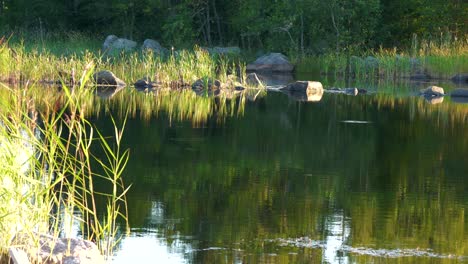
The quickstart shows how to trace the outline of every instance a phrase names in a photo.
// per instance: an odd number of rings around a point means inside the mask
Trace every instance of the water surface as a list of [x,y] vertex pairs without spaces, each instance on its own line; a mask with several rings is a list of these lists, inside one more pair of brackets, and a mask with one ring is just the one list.
[[[404,87],[369,83],[370,94],[355,96],[325,94],[319,103],[298,102],[284,94],[271,93],[254,101],[246,101],[243,112],[220,119],[214,112],[204,121],[194,123],[191,119],[175,121],[164,111],[151,118],[129,117],[123,143],[132,153],[125,174],[125,182],[132,185],[128,200],[131,234],[120,242],[113,263],[401,263],[456,263],[468,261],[468,182],[468,104],[457,104],[448,97],[441,103],[432,105],[424,99],[408,95],[426,84],[408,84]],[[110,135],[114,132],[107,114],[94,118],[95,123]]]

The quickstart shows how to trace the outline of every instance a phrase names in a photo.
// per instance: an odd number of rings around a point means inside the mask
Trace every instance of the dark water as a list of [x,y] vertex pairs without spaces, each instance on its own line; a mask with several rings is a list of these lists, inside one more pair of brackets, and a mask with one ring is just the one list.
[[[125,182],[132,185],[128,200],[131,234],[120,242],[113,263],[454,263],[468,262],[468,104],[456,104],[448,98],[441,104],[431,105],[422,98],[403,96],[411,91],[379,86],[378,92],[360,96],[332,95],[325,94],[321,101],[314,103],[298,102],[283,94],[275,93],[245,104],[244,114],[226,118],[221,123],[216,116],[195,126],[190,120],[175,122],[163,114],[148,120],[128,118],[123,145],[131,150],[131,156],[125,175]],[[95,121],[105,130],[111,128],[109,119],[102,116]]]

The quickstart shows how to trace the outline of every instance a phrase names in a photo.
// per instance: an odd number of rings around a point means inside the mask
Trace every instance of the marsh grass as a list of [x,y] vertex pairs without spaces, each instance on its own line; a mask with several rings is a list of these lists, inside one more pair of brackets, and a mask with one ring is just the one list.
[[[219,55],[210,55],[207,50],[196,46],[191,50],[173,51],[166,56],[147,51],[122,52],[112,56],[100,52],[98,48],[92,45],[85,45],[91,41],[85,38],[80,41],[81,36],[73,35],[59,41],[54,41],[50,37],[44,44],[28,45],[22,39],[11,43],[7,40],[0,44],[0,79],[6,82],[13,83],[42,82],[52,83],[62,81],[68,83],[70,79],[76,78],[75,73],[84,71],[89,61],[93,62],[96,70],[109,70],[113,72],[120,78],[131,84],[144,77],[150,77],[152,81],[156,81],[164,85],[178,88],[189,85],[199,78],[205,78],[226,80],[229,74],[239,74],[241,68],[245,70],[245,64],[238,57]],[[79,48],[75,46],[84,45]],[[87,46],[92,48],[86,50]]]
[[[81,77],[82,85],[74,89],[63,88],[62,100],[63,105],[57,107],[49,102],[43,102],[43,112],[37,112],[36,103],[28,94],[29,87],[19,89],[2,86],[2,91],[7,93],[1,98],[0,123],[0,161],[2,165],[0,169],[0,223],[0,254],[2,262],[8,261],[5,257],[9,247],[21,247],[12,243],[13,237],[19,232],[28,234],[33,239],[39,233],[47,233],[57,237],[61,234],[70,234],[69,225],[64,225],[65,222],[74,223],[81,227],[84,238],[96,241],[102,252],[108,255],[112,255],[112,250],[118,241],[116,220],[123,219],[126,223],[126,205],[125,194],[127,190],[121,178],[122,172],[128,159],[128,152],[120,149],[123,129],[114,123],[115,133],[111,140],[100,133],[84,117],[85,106],[83,98],[87,98],[89,91],[84,87],[93,71],[90,67]],[[97,177],[108,182],[112,187],[112,193],[102,193],[95,190],[94,180]],[[99,216],[95,200],[102,196],[107,202],[107,215]],[[104,157],[95,157],[90,147],[97,144],[101,147]],[[97,173],[92,164],[99,164],[103,173]]]
[[[348,76],[352,78],[367,79],[393,79],[410,77],[411,74],[424,72],[435,78],[449,78],[457,73],[468,72],[468,38],[458,39],[452,37],[442,36],[436,39],[419,41],[414,35],[411,47],[406,50],[399,50],[395,48],[388,49],[380,48],[376,50],[365,51],[355,54],[350,54],[345,52],[335,53],[330,53],[318,56],[309,56],[296,59],[296,71],[301,72],[311,72],[319,70],[323,74],[336,77],[343,77]],[[368,55],[378,59],[378,69],[371,68],[365,59]]]

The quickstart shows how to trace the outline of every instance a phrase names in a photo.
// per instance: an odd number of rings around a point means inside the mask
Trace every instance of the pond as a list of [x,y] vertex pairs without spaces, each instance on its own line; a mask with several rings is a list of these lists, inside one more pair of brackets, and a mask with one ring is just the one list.
[[[400,84],[356,84],[370,91],[364,95],[325,94],[319,102],[299,102],[284,94],[272,92],[253,101],[246,101],[241,112],[221,118],[215,113],[198,122],[188,119],[175,120],[165,111],[144,119],[138,113],[128,117],[123,142],[131,157],[125,172],[125,181],[132,186],[127,196],[131,234],[120,241],[112,263],[381,263],[455,263],[468,261],[468,136],[468,104],[456,103],[447,96],[441,104],[432,104],[421,98],[409,95],[414,91],[429,84],[404,83]],[[109,115],[101,114],[90,119],[108,135],[114,134]],[[441,84],[446,89],[454,88],[454,84]],[[116,105],[106,112],[118,112]]]

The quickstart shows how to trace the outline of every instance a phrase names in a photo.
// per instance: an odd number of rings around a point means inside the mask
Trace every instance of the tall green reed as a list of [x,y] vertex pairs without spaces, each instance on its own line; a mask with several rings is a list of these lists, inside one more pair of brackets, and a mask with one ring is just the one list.
[[[19,232],[28,234],[33,238],[39,233],[50,233],[56,237],[61,233],[69,233],[69,227],[62,225],[68,220],[81,226],[85,238],[96,241],[103,253],[110,255],[116,242],[117,219],[122,218],[126,223],[126,207],[125,194],[127,190],[121,177],[123,169],[128,159],[128,152],[121,150],[120,145],[123,130],[115,124],[114,142],[112,143],[95,129],[93,125],[85,118],[85,107],[84,100],[92,91],[84,88],[92,73],[93,64],[87,64],[87,70],[80,76],[81,86],[70,89],[63,85],[64,96],[63,105],[58,106],[47,102],[41,112],[36,111],[36,102],[29,97],[27,87],[20,89],[13,89],[3,85],[2,90],[7,91],[7,95],[1,98],[0,125],[0,162],[6,165],[1,168],[0,175],[1,186],[0,191],[0,216],[1,220],[0,231],[0,255],[4,255],[10,246],[21,246],[11,244],[12,238]],[[111,193],[101,193],[95,189],[94,178],[104,179],[113,189]],[[101,216],[95,199],[102,196],[107,200],[107,215]],[[105,154],[105,158],[94,155],[91,147],[97,143],[100,145]],[[105,170],[103,174],[96,173],[96,163]]]

